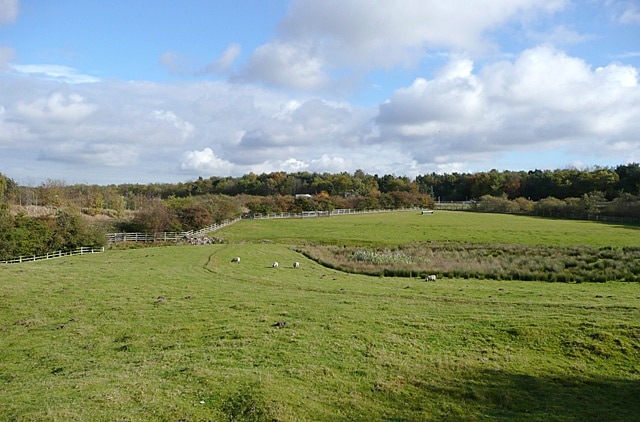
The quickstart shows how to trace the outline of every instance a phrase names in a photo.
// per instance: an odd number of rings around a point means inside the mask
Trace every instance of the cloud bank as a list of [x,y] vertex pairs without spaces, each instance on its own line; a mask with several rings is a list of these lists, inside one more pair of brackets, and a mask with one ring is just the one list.
[[[278,171],[352,172],[359,168],[371,174],[413,175],[446,171],[471,171],[489,166],[516,169],[538,166],[535,160],[544,154],[554,154],[546,165],[557,168],[576,158],[617,163],[640,161],[640,95],[638,67],[613,61],[597,66],[548,42],[559,36],[569,40],[565,45],[583,42],[587,37],[554,24],[543,38],[538,31],[521,31],[536,40],[530,47],[504,55],[495,33],[504,26],[523,28],[568,8],[566,0],[485,0],[472,7],[461,1],[388,0],[293,1],[272,37],[242,57],[244,46],[231,42],[224,51],[199,69],[187,69],[181,53],[167,50],[157,59],[170,73],[190,76],[169,82],[131,81],[93,77],[66,65],[12,64],[13,48],[0,49],[0,128],[0,150],[17,164],[0,169],[11,177],[28,178],[46,166],[41,178],[63,178],[71,182],[96,181],[102,183],[169,181],[207,177]],[[391,72],[399,68],[414,76],[389,89],[385,99],[369,102],[349,101],[349,94],[370,72]],[[0,24],[16,21],[18,1],[0,1]],[[625,25],[635,25],[637,10],[631,6],[614,15]],[[437,53],[439,66],[423,71],[420,62]],[[519,153],[532,160],[514,163],[510,158]]]

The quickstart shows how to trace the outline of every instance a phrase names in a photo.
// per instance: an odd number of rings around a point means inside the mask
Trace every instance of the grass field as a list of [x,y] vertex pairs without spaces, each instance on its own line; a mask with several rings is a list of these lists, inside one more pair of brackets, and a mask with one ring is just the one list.
[[432,215],[421,215],[419,211],[404,211],[388,213],[379,213],[298,219],[247,220],[224,229],[224,237],[232,242],[267,240],[293,244],[315,242],[333,244],[344,244],[397,245],[420,241],[446,241],[534,245],[588,245],[596,247],[609,246],[613,247],[640,246],[640,227],[580,220],[559,220],[513,215],[446,211],[437,211]]
[[[417,278],[372,277],[348,274],[326,268],[294,251],[292,246],[308,241],[331,244],[398,244],[431,235],[433,240],[449,240],[571,244],[619,247],[637,245],[637,228],[568,221],[528,219],[470,214],[416,216],[406,212],[323,219],[242,221],[215,234],[229,241],[223,245],[165,247],[123,250],[0,267],[0,420],[15,421],[204,421],[261,420],[296,421],[425,421],[433,420],[620,421],[639,420],[640,411],[640,289],[637,283],[584,283],[580,284],[448,279],[429,284]],[[301,261],[301,268],[292,269],[292,261]],[[241,256],[241,263],[230,263],[233,256]]]

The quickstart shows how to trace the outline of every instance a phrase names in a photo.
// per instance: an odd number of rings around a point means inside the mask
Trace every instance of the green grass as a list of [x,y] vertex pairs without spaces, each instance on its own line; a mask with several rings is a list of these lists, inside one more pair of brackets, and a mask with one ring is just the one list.
[[[405,220],[417,225],[408,212],[310,220],[242,221],[216,234],[234,242],[221,245],[168,247],[122,250],[0,267],[0,421],[77,421],[100,420],[141,421],[264,420],[293,421],[349,421],[502,420],[545,421],[636,420],[640,412],[640,291],[637,283],[578,284],[449,279],[428,283],[416,278],[372,277],[342,273],[324,267],[295,252],[289,244],[308,240],[329,243],[342,239],[334,224],[341,224],[346,242],[377,243],[401,241],[391,233],[416,231],[397,226],[394,231],[379,226]],[[617,246],[625,244],[626,228],[601,225],[599,241],[606,235]],[[464,214],[448,216],[464,227]],[[573,233],[574,222],[568,222],[562,230]],[[233,256],[241,256],[241,264],[230,263]],[[301,261],[301,268],[292,269],[292,261]],[[346,224],[362,228],[354,234]],[[281,263],[279,269],[270,268],[273,261]]]
[[231,242],[258,241],[266,240],[294,244],[314,242],[331,244],[360,245],[396,245],[422,241],[451,241],[460,242],[535,245],[588,245],[596,247],[640,246],[640,227],[578,220],[560,220],[526,216],[448,211],[437,211],[432,215],[421,215],[419,211],[398,212],[297,219],[244,220],[223,230],[224,237]]

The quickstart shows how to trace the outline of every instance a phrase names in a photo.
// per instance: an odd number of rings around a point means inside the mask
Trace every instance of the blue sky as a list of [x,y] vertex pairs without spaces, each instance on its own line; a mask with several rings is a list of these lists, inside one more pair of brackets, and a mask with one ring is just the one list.
[[314,0],[156,1],[0,0],[0,172],[20,183],[36,185],[49,179],[73,183],[129,183],[178,182],[202,178],[279,171],[341,172],[361,169],[368,173],[406,175],[497,170],[524,170],[617,165],[640,161],[640,2],[628,0],[449,0]]

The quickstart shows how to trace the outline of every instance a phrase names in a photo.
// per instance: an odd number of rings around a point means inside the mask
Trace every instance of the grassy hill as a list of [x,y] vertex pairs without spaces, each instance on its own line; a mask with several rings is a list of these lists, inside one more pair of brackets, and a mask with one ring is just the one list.
[[[466,214],[424,216],[396,213],[301,220],[242,221],[215,234],[229,242],[221,245],[164,247],[123,250],[0,267],[0,420],[86,421],[91,420],[153,421],[250,420],[257,421],[486,420],[567,421],[578,420],[635,420],[640,414],[640,292],[638,283],[550,283],[443,278],[432,284],[417,278],[371,277],[340,272],[323,267],[291,248],[305,242],[391,245],[420,239],[541,242],[578,243],[618,247],[635,244],[636,228],[589,223]],[[234,256],[241,256],[240,264],[230,262]]]
[[224,230],[224,237],[231,242],[271,241],[286,244],[296,244],[314,242],[330,244],[365,244],[391,246],[420,241],[443,241],[532,245],[569,246],[574,245],[587,245],[595,247],[609,247],[640,246],[640,226],[634,226],[578,220],[559,220],[517,215],[444,211],[437,211],[432,215],[423,215],[418,211],[399,211],[395,212],[297,219],[245,220]]

